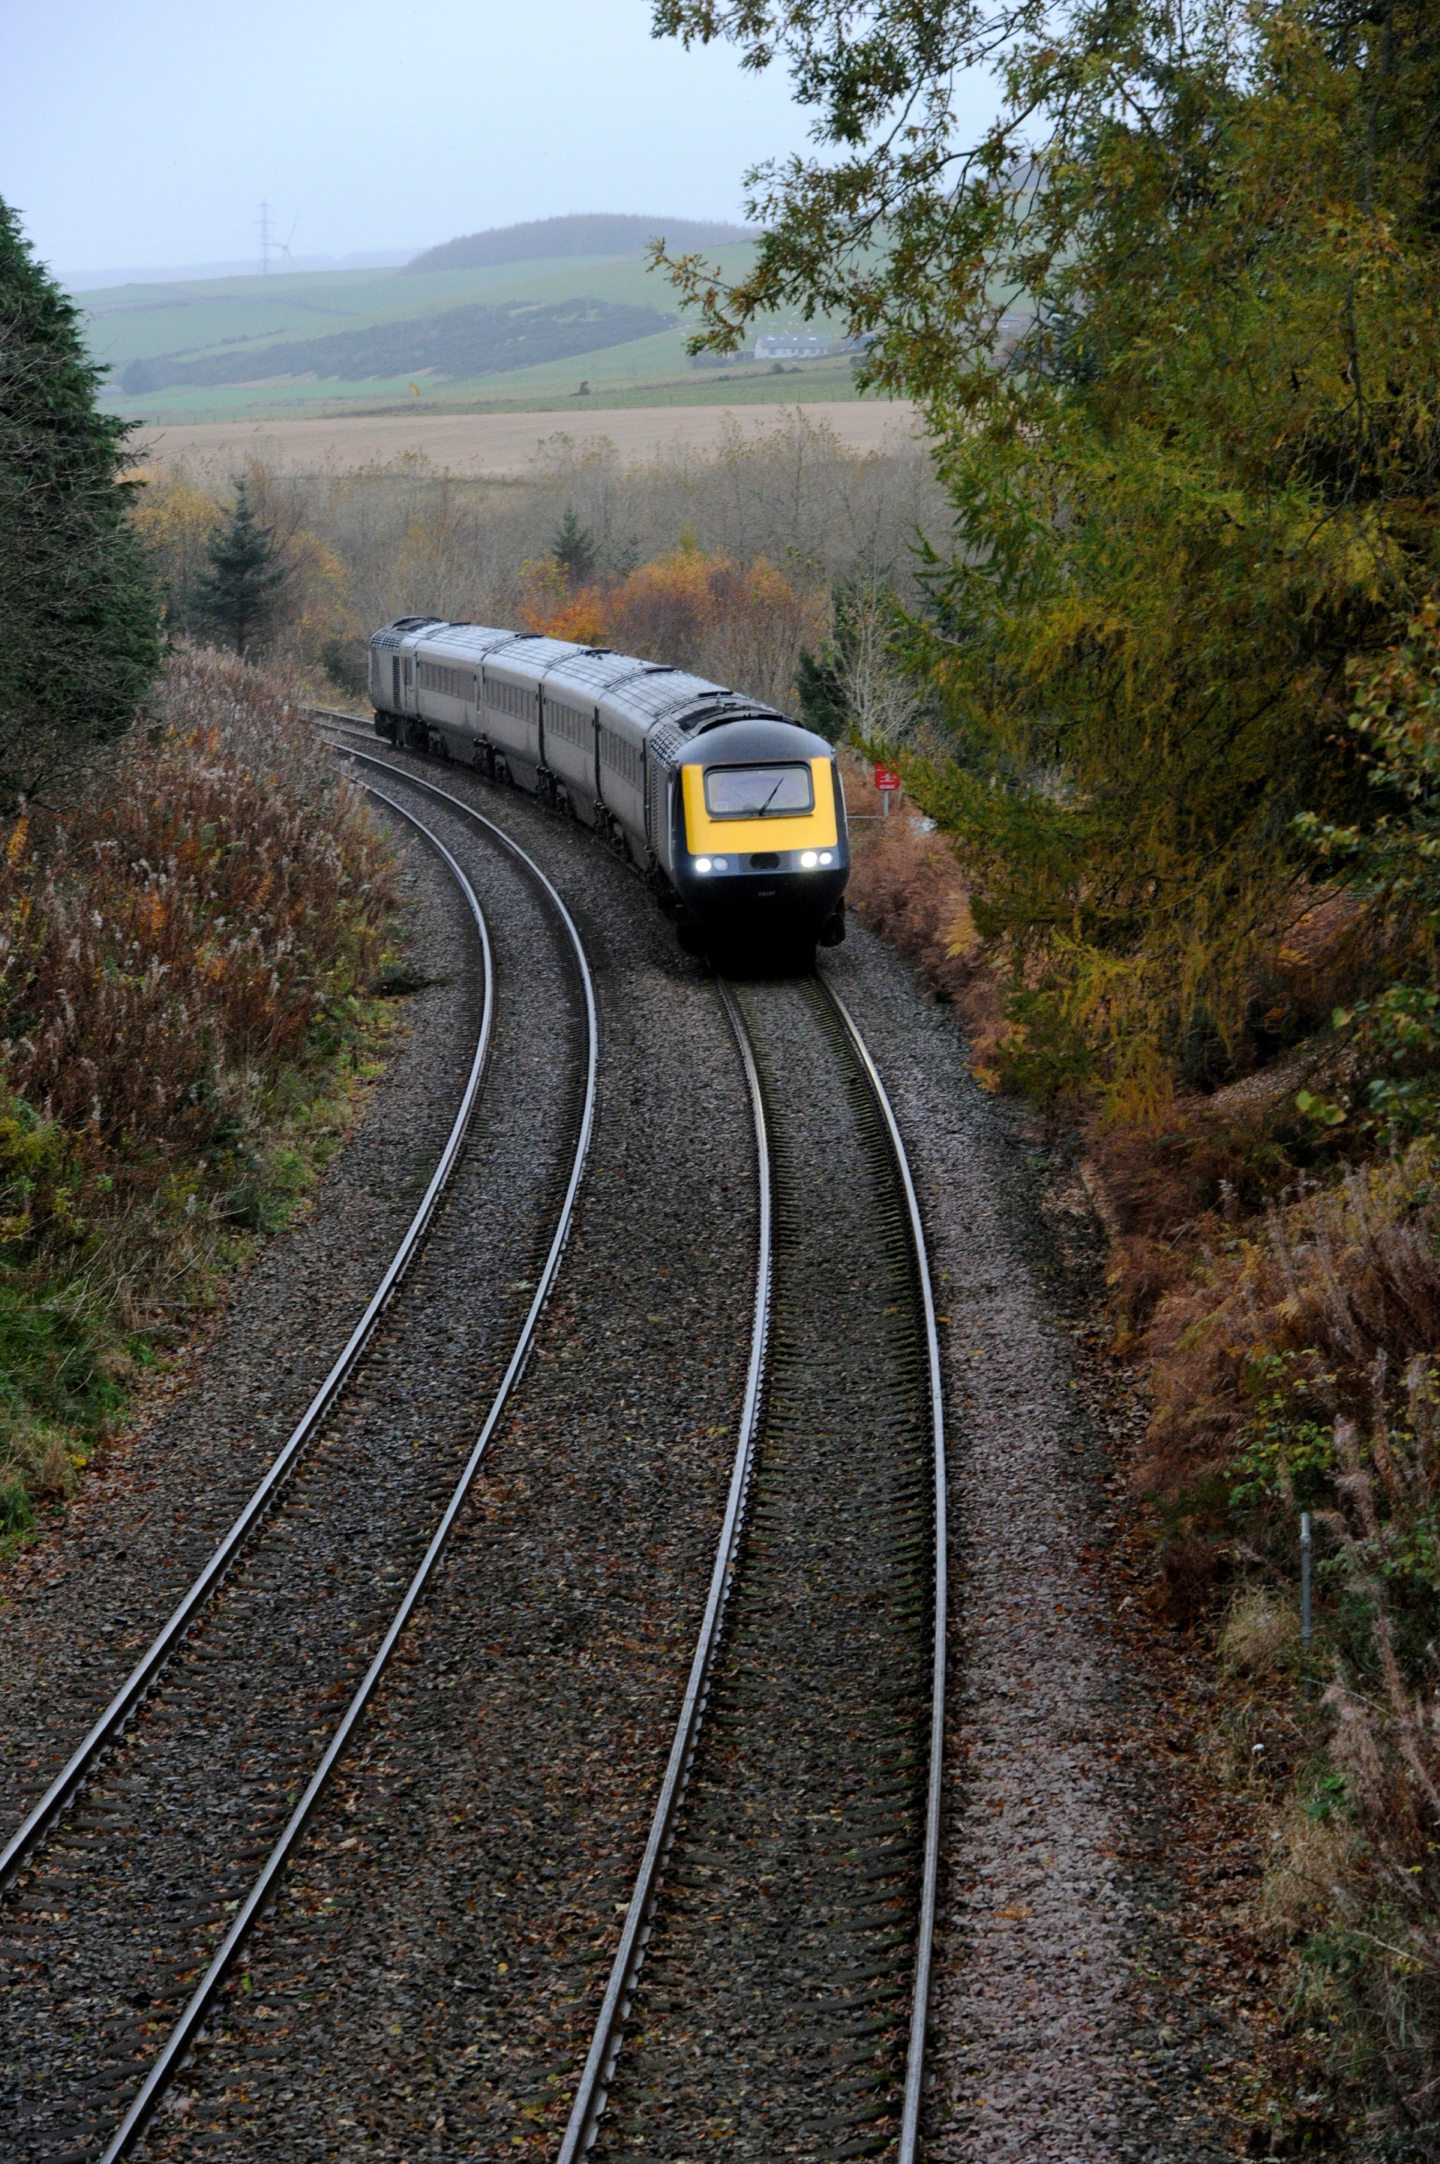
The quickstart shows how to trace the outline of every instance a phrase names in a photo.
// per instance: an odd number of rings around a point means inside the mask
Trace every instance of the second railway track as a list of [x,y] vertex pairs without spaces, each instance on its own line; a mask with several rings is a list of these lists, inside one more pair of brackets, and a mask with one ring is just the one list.
[[844,1007],[814,982],[736,987],[727,1000],[754,1063],[764,1206],[753,1383],[711,1595],[666,1782],[561,2156],[687,2161],[708,2156],[755,2164],[886,2154],[908,2164],[916,2152],[938,1850],[946,1597],[943,1421],[934,1319],[917,1204],[884,1088]]
[[166,1634],[10,1847],[7,1898],[0,1910],[0,1964],[6,2010],[0,2081],[7,2164],[123,2155],[197,2032],[213,1993],[283,1867],[432,1567],[522,1363],[559,1258],[584,1163],[593,1115],[597,1052],[594,998],[576,930],[544,875],[494,829],[471,872],[508,921],[497,969],[496,1030],[479,1129],[454,1138],[445,1208],[417,1223],[425,1237],[398,1298],[387,1277],[373,1334],[328,1390],[277,1508],[272,1495]]

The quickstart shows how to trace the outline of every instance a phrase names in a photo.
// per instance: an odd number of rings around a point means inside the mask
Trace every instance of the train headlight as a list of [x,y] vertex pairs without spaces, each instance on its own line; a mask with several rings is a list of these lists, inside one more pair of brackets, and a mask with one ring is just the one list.
[[812,850],[801,852],[800,861],[802,868],[813,869],[820,860],[816,852]]
[[695,858],[695,870],[701,874],[709,873],[712,869],[712,860],[708,857],[702,857]]
[[713,868],[715,871],[722,872],[728,868],[728,860],[723,857],[718,857],[713,860]]
[[832,851],[822,851],[819,856],[819,862],[821,866],[830,866],[834,860]]

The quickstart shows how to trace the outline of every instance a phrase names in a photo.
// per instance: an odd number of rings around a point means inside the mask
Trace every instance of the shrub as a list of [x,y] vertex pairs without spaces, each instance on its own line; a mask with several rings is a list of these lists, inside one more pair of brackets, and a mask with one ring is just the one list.
[[[887,815],[851,825],[852,867],[847,899],[862,922],[911,958],[924,983],[938,997],[955,1006],[969,1029],[972,1062],[981,1079],[993,1085],[1001,1019],[1000,992],[975,931],[968,890],[950,842],[902,798]],[[850,816],[875,810],[877,795],[870,785],[869,769],[853,752],[840,755]]]
[[1278,1392],[1296,1402],[1303,1391],[1323,1415],[1353,1417],[1368,1404],[1377,1361],[1393,1376],[1440,1341],[1440,1200],[1433,1186],[1433,1153],[1425,1146],[1402,1159],[1350,1170],[1331,1186],[1303,1191],[1244,1233],[1232,1233],[1200,1262],[1187,1282],[1160,1301],[1145,1341],[1156,1388],[1150,1459],[1140,1472],[1143,1485],[1166,1494],[1201,1476],[1229,1468],[1238,1441]]
[[270,1194],[295,1178],[274,1140],[305,1099],[323,1091],[356,1040],[361,994],[378,958],[391,897],[382,846],[361,804],[278,687],[239,662],[182,648],[171,658],[148,732],[118,750],[100,783],[65,812],[17,818],[0,853],[0,1389],[0,1473],[11,1530],[24,1530],[19,1494],[63,1493],[71,1468],[118,1403],[119,1382],[147,1332],[172,1322],[238,1225],[264,1223]]
[[[1155,1503],[1172,1606],[1193,1617],[1226,1566],[1245,1574],[1222,1644],[1231,1657],[1257,1643],[1256,1616],[1294,1615],[1297,1512],[1311,1511],[1317,1540],[1317,1657],[1331,1674],[1322,1709],[1304,1721],[1301,1785],[1267,1897],[1300,1962],[1297,2005],[1320,2013],[1334,2042],[1333,2069],[1364,2088],[1397,2155],[1427,2154],[1436,2116],[1429,2101],[1440,2073],[1440,1708],[1434,1651],[1440,1632],[1440,1203],[1433,1143],[1295,1191],[1266,1215],[1229,1227],[1216,1215],[1209,1257],[1163,1291],[1145,1337],[1156,1401],[1148,1457],[1138,1476]],[[1318,1811],[1337,1825],[1321,1840],[1310,1823]],[[1295,1727],[1294,1697],[1276,1716]]]

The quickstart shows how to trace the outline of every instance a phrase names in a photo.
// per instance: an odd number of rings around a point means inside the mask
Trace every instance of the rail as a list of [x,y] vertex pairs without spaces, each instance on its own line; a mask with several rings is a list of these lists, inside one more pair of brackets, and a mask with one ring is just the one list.
[[[619,2056],[700,1736],[742,1545],[762,1418],[774,1288],[772,1146],[761,1076],[743,1017],[723,981],[718,992],[740,1051],[754,1118],[759,1189],[759,1236],[750,1362],[726,1507],[697,1643],[647,1841],[556,2164],[578,2164],[596,2138]],[[923,1345],[933,1488],[932,1633],[929,1654],[930,1719],[911,2002],[897,2155],[900,2164],[913,2164],[918,2148],[943,1801],[947,1594],[944,1415],[936,1314],[919,1203],[893,1106],[855,1020],[833,987],[819,980],[880,1118],[901,1195],[912,1260]]]
[[[132,2149],[202,2029],[206,2017],[256,1921],[265,1908],[377,1686],[446,1546],[513,1390],[522,1375],[567,1242],[593,1132],[598,1074],[598,1021],[593,980],[577,927],[554,885],[523,848],[473,809],[434,785],[406,775],[404,785],[442,799],[468,821],[486,829],[525,866],[550,901],[570,944],[583,994],[586,1017],[586,1076],[572,1165],[556,1228],[513,1350],[482,1427],[436,1529],[362,1681],[351,1698],[312,1777],[198,1986],[148,2071],[145,2081],[101,2156],[101,2164],[118,2164]],[[344,755],[378,767],[386,763],[348,750]],[[372,787],[373,795],[393,801]]]
[[734,1581],[761,1413],[773,1283],[769,1138],[762,1086],[743,1023],[726,986],[719,982],[719,997],[735,1035],[744,1068],[755,1127],[758,1198],[756,1289],[750,1356],[737,1445],[706,1605],[677,1726],[650,1831],[599,2016],[557,2164],[574,2164],[593,2140],[623,2032],[678,1811],[694,1754],[729,1592]]
[[867,1075],[890,1140],[905,1201],[922,1309],[934,1458],[934,1552],[931,1725],[920,1908],[898,2164],[914,2164],[918,2148],[943,1815],[948,1586],[947,1482],[943,1386],[935,1304],[919,1201],[891,1100],[856,1022],[836,989],[822,976],[821,983]]
[[0,1851],[0,1896],[4,1893],[68,1805],[99,1757],[115,1740],[257,1530],[357,1367],[384,1311],[413,1260],[456,1165],[488,1061],[494,1014],[494,971],[488,929],[474,889],[449,851],[401,806],[378,790],[374,793],[423,834],[440,855],[461,888],[477,930],[483,961],[484,983],[481,1021],[466,1083],[454,1120],[430,1181],[385,1272],[337,1359],[259,1484],[175,1609],[49,1787]]

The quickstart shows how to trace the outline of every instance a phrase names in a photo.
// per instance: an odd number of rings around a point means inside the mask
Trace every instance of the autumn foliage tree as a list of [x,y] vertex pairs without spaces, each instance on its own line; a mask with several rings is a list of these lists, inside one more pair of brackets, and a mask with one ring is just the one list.
[[[688,41],[732,37],[750,67],[788,63],[822,150],[752,176],[750,212],[766,229],[751,272],[730,288],[697,257],[675,266],[710,344],[733,343],[761,310],[825,308],[868,337],[868,381],[921,401],[955,513],[955,543],[932,562],[933,611],[914,623],[912,660],[949,709],[954,754],[911,777],[962,844],[984,929],[1011,965],[1016,1070],[1039,1089],[1100,1088],[1115,1113],[1161,1117],[1177,1075],[1209,1083],[1245,1058],[1257,984],[1311,867],[1296,815],[1343,822],[1366,811],[1365,788],[1342,727],[1347,663],[1394,642],[1440,574],[1440,363],[1433,325],[1440,320],[1440,16],[1421,0],[1225,0],[1037,8],[1025,0],[882,0],[860,20],[837,0],[660,0],[656,26]],[[982,64],[999,74],[1004,106],[978,142],[956,127],[954,85]]]
[[823,595],[789,578],[761,557],[745,567],[686,540],[676,549],[641,566],[622,579],[572,587],[561,564],[552,556],[527,563],[523,619],[529,629],[689,668],[788,708],[794,706],[796,668],[805,642],[815,638],[825,618]]
[[209,566],[208,550],[223,513],[213,495],[182,468],[148,467],[140,471],[131,522],[147,553],[168,630],[173,634],[199,632],[202,588]]
[[1440,1132],[1440,600],[1430,599],[1411,625],[1404,643],[1356,671],[1357,702],[1349,721],[1379,813],[1364,822],[1326,826],[1308,814],[1301,823],[1324,865],[1346,878],[1368,905],[1366,967],[1350,1004],[1333,1017],[1348,1041],[1346,1084],[1337,1100],[1322,1098],[1312,1106],[1328,1126],[1349,1119],[1393,1145]]

